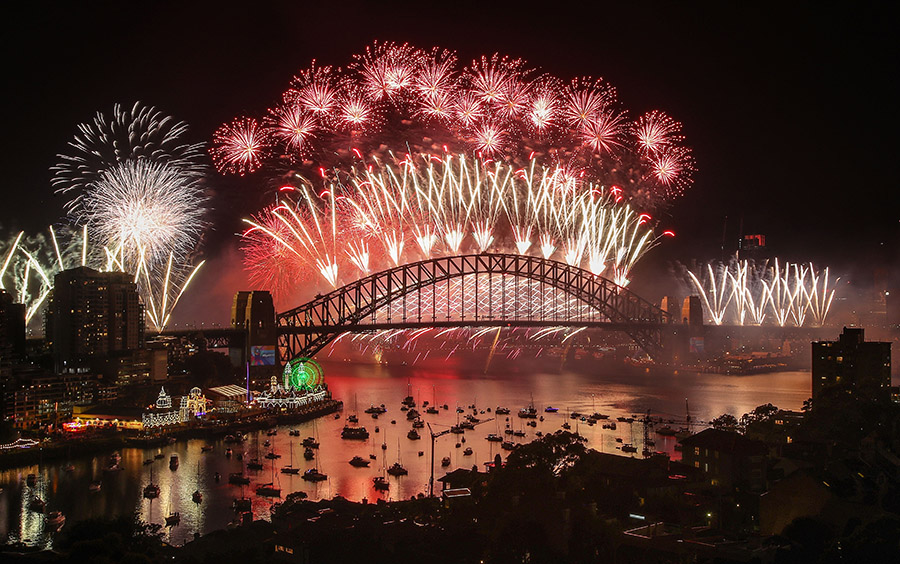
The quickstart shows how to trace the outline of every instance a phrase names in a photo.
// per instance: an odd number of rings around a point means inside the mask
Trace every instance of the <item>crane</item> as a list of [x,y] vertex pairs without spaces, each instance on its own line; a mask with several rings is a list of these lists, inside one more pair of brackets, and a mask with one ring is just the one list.
[[[427,424],[431,440],[431,469],[429,483],[429,497],[433,497],[434,473],[435,440],[440,437],[450,433],[450,428],[446,429],[437,433],[433,432],[430,422]],[[489,418],[474,424],[474,426],[493,420],[495,418]]]

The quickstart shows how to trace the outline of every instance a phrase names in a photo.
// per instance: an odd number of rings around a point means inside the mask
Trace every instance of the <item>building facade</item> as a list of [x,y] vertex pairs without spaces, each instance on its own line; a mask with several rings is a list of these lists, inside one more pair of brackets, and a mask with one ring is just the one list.
[[864,329],[844,327],[838,341],[821,341],[812,343],[812,389],[813,407],[818,402],[841,398],[885,402],[891,400],[891,342],[865,342]]
[[58,367],[81,362],[92,357],[104,357],[118,353],[127,353],[141,348],[144,340],[144,327],[143,308],[132,275],[120,272],[100,272],[84,266],[59,272],[55,277],[54,286],[46,311],[45,324],[45,335]]

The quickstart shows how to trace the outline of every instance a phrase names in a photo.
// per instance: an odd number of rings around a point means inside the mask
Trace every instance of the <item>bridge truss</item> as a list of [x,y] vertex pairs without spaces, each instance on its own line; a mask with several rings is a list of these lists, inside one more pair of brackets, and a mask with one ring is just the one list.
[[553,260],[515,254],[476,254],[435,258],[403,265],[367,276],[278,315],[279,345],[283,361],[298,357],[311,357],[342,333],[384,329],[429,327],[504,326],[547,327],[551,326],[596,327],[624,331],[652,357],[662,350],[660,328],[670,321],[667,313],[623,287],[583,269]]

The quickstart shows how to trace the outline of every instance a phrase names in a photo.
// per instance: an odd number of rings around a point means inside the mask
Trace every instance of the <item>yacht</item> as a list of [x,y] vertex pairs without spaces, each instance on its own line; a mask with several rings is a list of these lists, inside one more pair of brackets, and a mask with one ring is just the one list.
[[319,442],[315,438],[310,436],[306,438],[301,442],[302,446],[309,448],[315,449],[319,448]]
[[366,460],[359,456],[354,456],[349,462],[349,464],[355,467],[368,467],[370,463],[368,460]]
[[365,427],[357,427],[345,426],[342,431],[341,436],[343,439],[354,440],[365,440],[369,438],[369,434]]
[[385,491],[389,489],[389,484],[387,480],[382,476],[378,476],[373,479],[373,484],[374,488],[378,491]]
[[63,527],[65,523],[66,519],[64,514],[60,511],[53,511],[48,513],[46,523],[47,523],[47,527],[55,531],[57,531]]
[[421,438],[417,430],[415,429],[411,429],[408,433],[407,437],[411,440],[418,440]]
[[169,466],[172,471],[177,470],[179,463],[178,455],[174,453],[173,453],[170,458]]
[[302,478],[307,481],[311,481],[315,482],[322,481],[327,479],[327,475],[318,471],[315,467],[307,470],[303,473]]
[[180,515],[178,512],[174,512],[166,516],[165,519],[166,526],[172,527],[177,526],[180,522]]
[[388,474],[395,476],[407,475],[408,471],[398,462],[395,462],[387,471]]

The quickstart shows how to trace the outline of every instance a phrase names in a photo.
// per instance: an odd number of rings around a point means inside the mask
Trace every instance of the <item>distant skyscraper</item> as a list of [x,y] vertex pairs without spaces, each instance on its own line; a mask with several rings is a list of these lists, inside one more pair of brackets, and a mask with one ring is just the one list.
[[232,326],[236,329],[245,329],[247,333],[247,340],[244,347],[243,356],[244,361],[249,363],[249,376],[252,383],[259,385],[266,382],[277,370],[278,361],[277,354],[277,329],[274,306],[271,294],[266,291],[236,292],[233,304],[232,313]]
[[863,328],[845,328],[837,341],[821,341],[812,343],[812,390],[813,406],[824,397],[828,399],[845,396],[849,398],[872,401],[890,401],[891,373],[891,342],[865,342]]
[[13,295],[5,290],[0,290],[0,366],[7,366],[16,359],[20,358],[24,355],[25,345],[25,306],[14,302]]
[[140,302],[136,286],[131,275],[119,272],[101,272],[85,267],[79,267],[58,273],[55,278],[54,287],[46,312],[46,326],[45,335],[58,366],[95,357],[105,357],[115,353],[124,353],[136,350],[143,346],[144,334],[143,306]]

